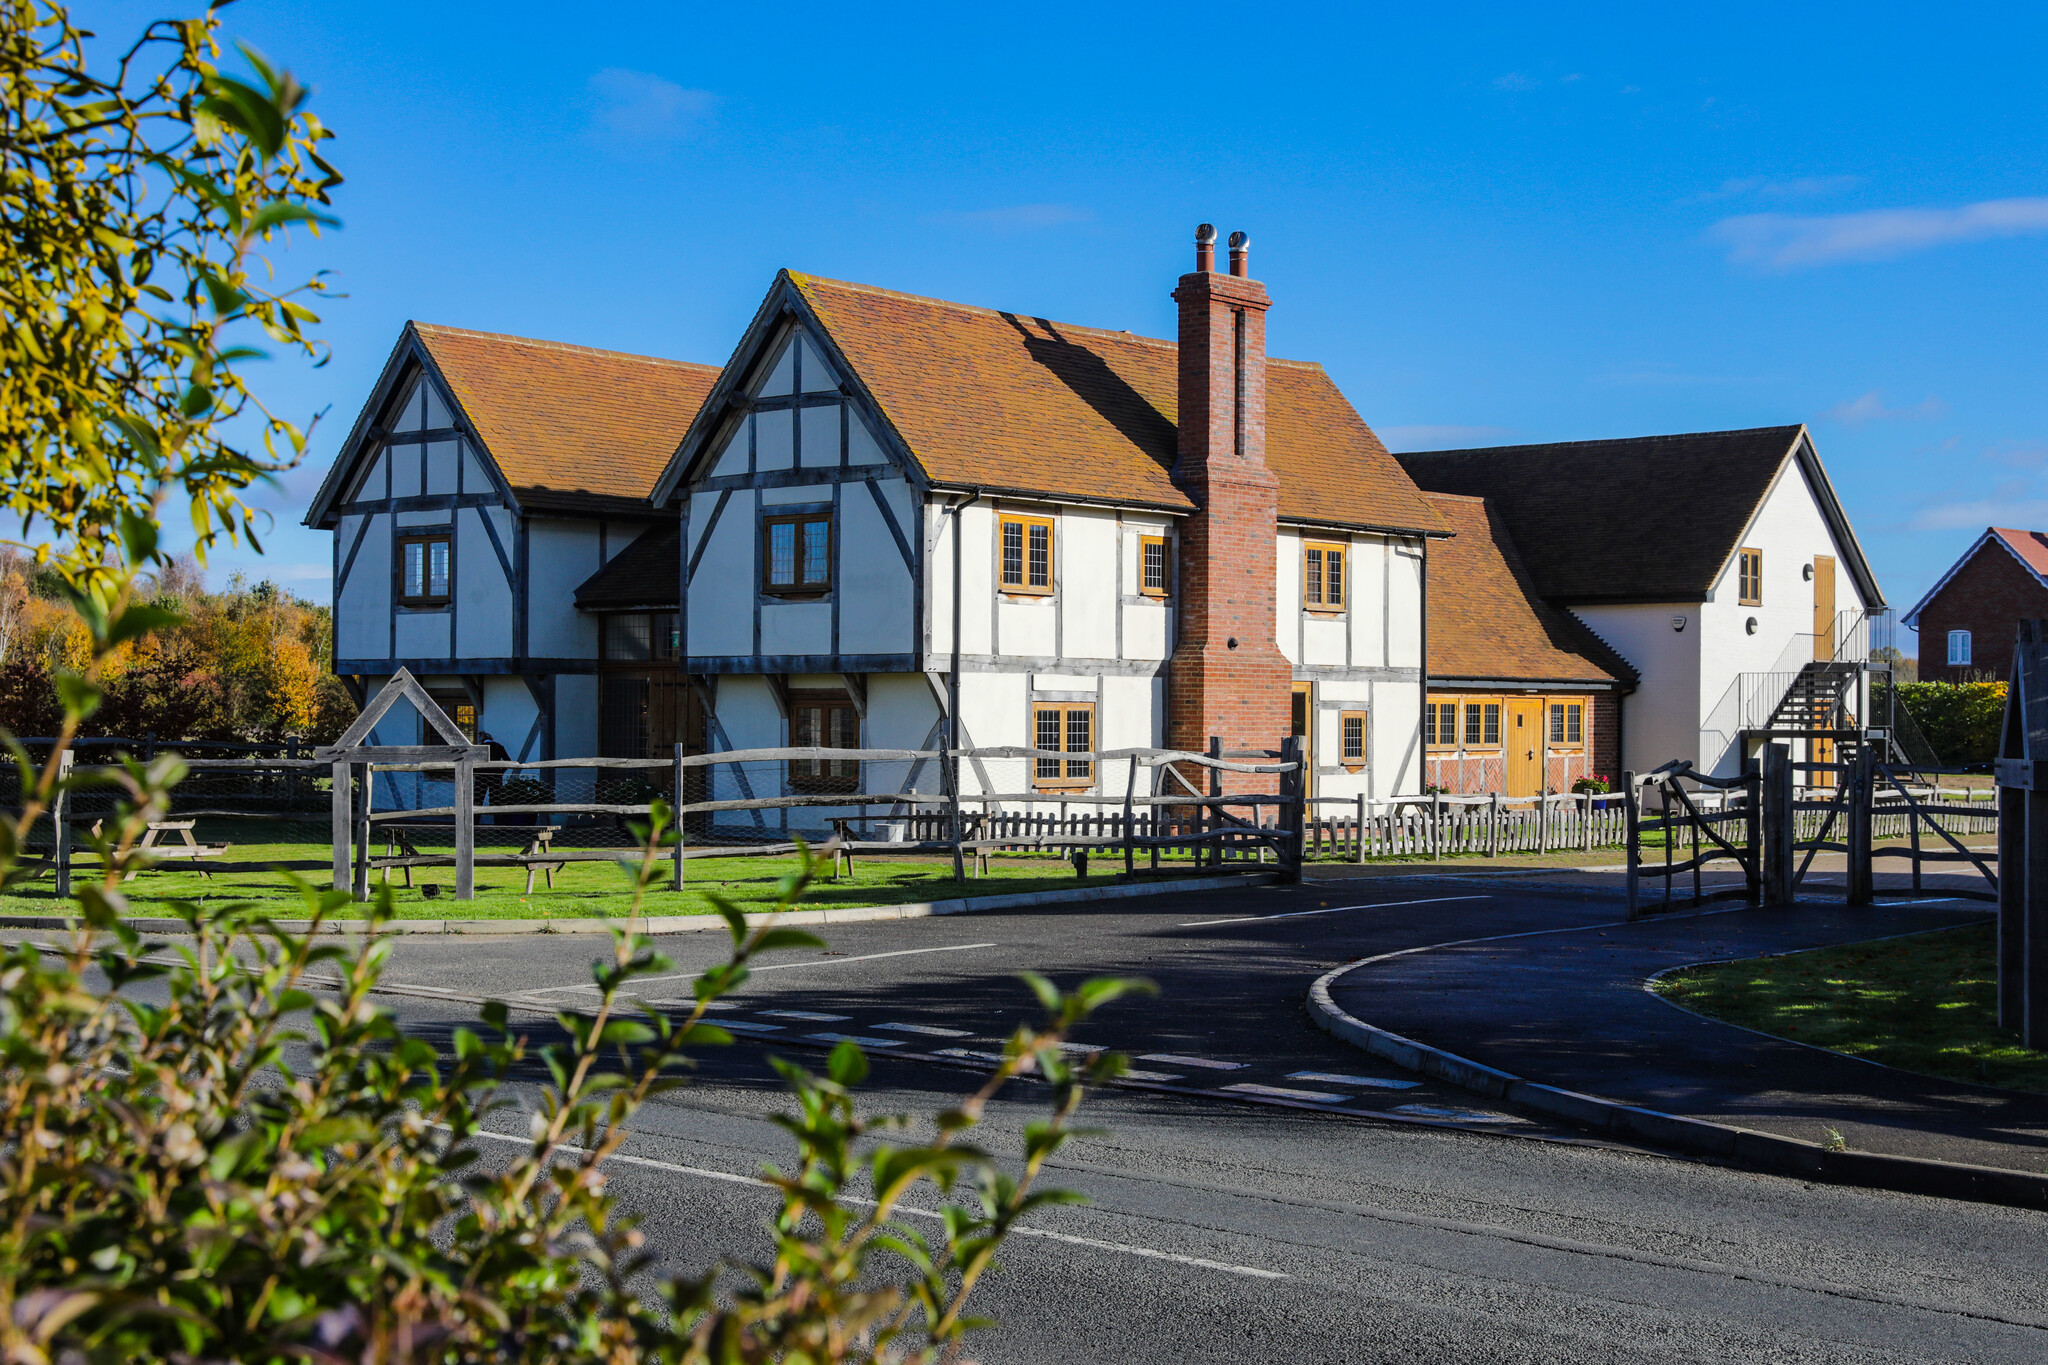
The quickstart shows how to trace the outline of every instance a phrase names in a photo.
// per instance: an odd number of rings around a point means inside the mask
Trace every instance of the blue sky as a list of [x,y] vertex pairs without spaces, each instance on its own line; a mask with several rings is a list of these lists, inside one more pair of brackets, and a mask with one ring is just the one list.
[[[1809,422],[1893,604],[1909,605],[1986,522],[2048,526],[2048,395],[2039,379],[2048,269],[2048,121],[2040,10],[1747,6],[1428,7],[1424,6],[768,6],[246,2],[230,10],[230,29],[313,84],[342,171],[341,229],[286,256],[289,269],[330,268],[343,294],[326,309],[334,361],[319,372],[278,362],[262,391],[287,412],[328,410],[307,469],[260,497],[279,522],[265,559],[215,558],[324,598],[327,539],[297,527],[306,501],[407,317],[721,364],[779,266],[1094,325],[1171,335],[1170,291],[1197,220],[1252,233],[1254,273],[1269,283],[1273,354],[1319,360],[1396,450]],[[80,16],[108,35],[130,32],[157,5],[83,4]]]

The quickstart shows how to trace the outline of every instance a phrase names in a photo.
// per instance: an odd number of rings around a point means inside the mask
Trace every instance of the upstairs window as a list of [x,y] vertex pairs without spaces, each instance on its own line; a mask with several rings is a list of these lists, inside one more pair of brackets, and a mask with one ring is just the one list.
[[1146,535],[1140,537],[1140,593],[1152,597],[1164,597],[1169,595],[1171,579],[1168,542],[1164,536]]
[[446,531],[430,534],[403,535],[398,538],[400,561],[400,603],[405,606],[430,607],[447,605],[451,595],[451,537]]
[[1324,542],[1307,542],[1304,547],[1303,603],[1308,610],[1341,611],[1345,603],[1346,573],[1346,547],[1341,544]]
[[1971,632],[1967,630],[1953,630],[1948,633],[1948,648],[1947,661],[1949,666],[1969,666],[1972,662],[1972,643]]
[[1548,705],[1549,722],[1548,743],[1552,745],[1579,745],[1583,743],[1583,726],[1584,704],[1580,702],[1553,702]]
[[1093,763],[1086,759],[1060,758],[1056,754],[1087,754],[1093,751],[1093,704],[1058,705],[1038,704],[1033,707],[1032,748],[1047,752],[1033,759],[1034,787],[1039,790],[1077,789],[1091,787],[1094,781]]
[[832,524],[829,512],[770,516],[764,520],[763,592],[780,595],[810,595],[826,593],[831,588]]
[[1760,549],[1745,548],[1738,551],[1739,604],[1747,606],[1761,605],[1762,577],[1762,553]]
[[1005,515],[999,518],[1000,582],[1003,592],[1045,595],[1052,594],[1053,523],[1050,518]]

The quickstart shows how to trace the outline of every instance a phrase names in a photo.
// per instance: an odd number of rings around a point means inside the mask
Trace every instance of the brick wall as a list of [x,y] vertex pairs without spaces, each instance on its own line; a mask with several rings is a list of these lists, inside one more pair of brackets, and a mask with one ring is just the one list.
[[[2000,544],[1985,542],[1921,611],[1918,618],[1919,678],[1930,681],[1966,681],[1983,675],[2002,680],[2009,675],[2017,623],[2023,619],[2048,618],[2048,590]],[[1961,628],[1972,632],[1972,664],[1951,668],[1947,663],[1948,633]]]
[[1602,778],[1618,790],[1621,776],[1620,729],[1621,697],[1613,692],[1591,694],[1587,758],[1589,774]]

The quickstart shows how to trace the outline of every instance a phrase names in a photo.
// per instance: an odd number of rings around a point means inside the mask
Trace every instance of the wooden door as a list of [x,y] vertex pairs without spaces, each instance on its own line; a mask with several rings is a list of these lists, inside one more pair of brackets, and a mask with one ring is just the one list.
[[1835,558],[1816,554],[1813,565],[1815,660],[1823,662],[1832,660],[1838,643],[1834,638],[1836,614],[1835,597]]
[[1505,704],[1503,741],[1506,757],[1506,796],[1533,796],[1541,793],[1544,745],[1542,730],[1543,704],[1538,700],[1509,699]]
[[1304,794],[1312,797],[1316,795],[1316,767],[1313,756],[1315,732],[1312,683],[1296,682],[1293,686],[1291,705],[1291,721],[1292,733],[1299,738],[1305,770]]

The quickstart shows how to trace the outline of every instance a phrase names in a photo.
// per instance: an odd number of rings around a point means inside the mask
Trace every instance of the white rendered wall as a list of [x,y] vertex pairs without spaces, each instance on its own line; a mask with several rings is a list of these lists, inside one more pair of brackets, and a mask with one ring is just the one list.
[[[454,514],[454,552],[463,570],[456,580],[455,656],[467,658],[509,657],[515,621],[512,589],[483,522],[487,511],[509,520],[500,509],[458,508]],[[500,541],[511,549],[501,532]]]
[[[1866,606],[1847,570],[1847,557],[1829,530],[1812,489],[1796,460],[1788,460],[1738,545],[1763,551],[1761,606],[1745,606],[1740,603],[1739,557],[1732,554],[1710,592],[1710,599],[1699,607],[1702,659],[1699,694],[1702,733],[1700,763],[1725,776],[1739,771],[1742,763],[1736,683],[1739,674],[1795,669],[1815,656],[1814,584],[1803,573],[1818,554],[1835,558],[1834,597],[1836,613]],[[1758,622],[1754,635],[1747,628],[1751,617]]]
[[596,619],[575,609],[574,595],[577,587],[603,566],[598,524],[594,521],[534,516],[528,519],[528,654],[537,657],[595,658],[598,645]]
[[[1641,680],[1637,691],[1623,699],[1622,768],[1641,774],[1674,759],[1685,759],[1700,764],[1700,604],[1684,603],[1582,606],[1574,613],[1635,667]],[[1684,631],[1671,627],[1674,617],[1685,617]]]
[[[394,588],[390,570],[391,538],[389,519],[372,515],[353,564],[335,596],[337,657],[378,660],[390,656],[391,611]],[[344,516],[339,518],[336,533],[344,564],[365,518],[361,516]]]

